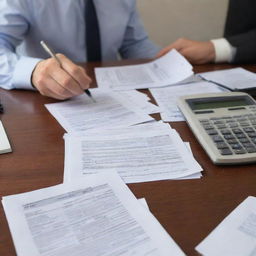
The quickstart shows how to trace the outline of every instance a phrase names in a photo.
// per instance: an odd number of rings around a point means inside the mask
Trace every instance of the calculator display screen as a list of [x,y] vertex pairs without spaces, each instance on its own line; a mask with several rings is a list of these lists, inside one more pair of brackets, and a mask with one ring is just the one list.
[[238,107],[250,105],[252,105],[255,103],[248,97],[213,97],[213,98],[193,99],[189,100],[189,102],[188,102],[190,106],[193,110],[197,110],[212,109],[221,108]]

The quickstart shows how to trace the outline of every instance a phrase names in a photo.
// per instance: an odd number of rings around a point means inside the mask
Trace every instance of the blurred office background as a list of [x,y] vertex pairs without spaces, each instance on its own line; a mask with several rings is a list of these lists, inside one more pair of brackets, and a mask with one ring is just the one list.
[[224,27],[228,4],[228,0],[137,0],[138,9],[144,24],[149,34],[150,38],[160,46],[165,46],[181,37],[186,37],[195,40],[207,40],[222,37],[224,31]]

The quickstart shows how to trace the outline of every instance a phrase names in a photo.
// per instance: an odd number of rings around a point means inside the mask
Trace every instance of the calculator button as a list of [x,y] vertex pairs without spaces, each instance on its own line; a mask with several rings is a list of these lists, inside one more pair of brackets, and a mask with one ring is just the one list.
[[235,139],[229,139],[231,140],[227,140],[228,144],[231,144],[229,145],[234,144],[238,143],[239,142]]
[[243,134],[236,134],[236,136],[238,139],[247,138],[245,134],[241,133]]
[[228,145],[226,143],[220,142],[218,143],[216,143],[217,148],[220,149],[226,149],[227,148],[228,150]]
[[221,136],[215,135],[213,136],[212,137],[213,141],[217,143],[218,142],[224,142],[224,141]]
[[233,151],[235,152],[233,153],[238,154],[244,154],[247,152],[243,149],[238,149]]
[[235,139],[234,135],[224,135],[224,138],[227,140]]
[[209,123],[209,119],[200,119],[199,122],[202,123]]
[[213,120],[213,124],[224,124],[224,121],[218,120],[214,121]]
[[230,123],[229,122],[228,127],[233,128],[238,127],[238,124],[236,123]]
[[235,149],[233,150],[238,149],[243,149],[243,148],[238,142],[237,144],[233,144],[231,145],[232,149]]
[[251,143],[249,142],[248,142],[247,143],[243,143],[243,146],[246,148],[251,148],[255,146]]
[[232,129],[233,133],[236,134],[240,134],[244,132],[240,129],[238,128],[236,129]]
[[214,129],[210,130],[207,130],[208,135],[218,135],[218,132]]
[[252,125],[256,125],[256,120],[250,120],[250,121]]
[[203,125],[204,129],[206,130],[210,130],[214,129],[214,127],[210,125]]
[[[250,143],[250,140],[247,138],[241,138],[239,139],[240,143]],[[256,144],[256,139],[255,142]]]
[[254,147],[250,148],[246,148],[247,152],[250,153],[256,153],[256,148]]
[[238,118],[237,121],[240,122],[244,122],[248,120],[245,118]]
[[240,126],[244,127],[249,126],[250,126],[250,123],[246,122],[242,122],[244,123],[240,123]]
[[230,130],[226,129],[224,129],[220,131],[222,133],[220,134],[227,135],[231,135],[232,134]]
[[242,129],[246,132],[254,132],[254,129],[251,127],[247,127]]
[[227,126],[223,124],[218,124],[215,126],[219,129],[223,129],[228,127]]
[[256,138],[256,132],[251,132],[249,133],[246,134],[251,138]]
[[222,118],[212,117],[214,118],[211,118],[209,119],[214,121],[215,120],[220,120]]
[[232,155],[233,154],[231,150],[229,149],[222,149],[221,151],[220,149],[220,154],[223,155]]

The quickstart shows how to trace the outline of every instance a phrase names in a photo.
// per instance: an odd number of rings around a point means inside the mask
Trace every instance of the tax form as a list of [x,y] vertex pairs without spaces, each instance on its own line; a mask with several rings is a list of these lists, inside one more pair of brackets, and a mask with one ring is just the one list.
[[179,97],[187,95],[191,95],[201,93],[207,93],[222,92],[223,89],[212,83],[201,81],[202,82],[191,83],[161,88],[149,89],[152,95],[161,109],[161,113],[160,114],[163,121],[167,122],[184,121],[185,119],[183,115],[180,111],[177,105],[177,101]]
[[124,66],[112,67],[95,68],[95,72],[97,83],[100,88],[109,88],[115,90],[123,90],[140,89],[149,88],[160,87],[177,84],[188,79],[193,76],[192,66],[184,57],[175,50],[173,50],[165,55],[153,61],[144,64]]
[[[153,123],[149,123],[141,124],[133,126],[120,128],[110,128],[102,130],[103,129],[97,129],[89,130],[85,132],[75,133],[71,134],[74,136],[82,137],[83,136],[97,136],[100,134],[105,136],[110,135],[115,135],[120,134],[124,135],[135,134],[140,135],[144,133],[149,131],[154,132],[159,132],[161,131],[166,132],[166,130],[170,129],[170,128],[169,124],[158,122],[151,122]],[[201,171],[197,173],[186,176],[178,178],[176,179],[198,179],[202,177]],[[190,143],[186,142],[184,143],[191,156],[193,157],[192,151],[190,145]],[[64,181],[68,181],[69,177],[68,171],[64,172]],[[68,134],[65,134],[64,137],[69,136]]]
[[245,200],[230,214],[211,232],[209,236],[204,239],[196,248],[197,251],[206,256],[214,256],[218,255],[233,256],[256,256],[256,197],[250,196]]
[[123,96],[117,92],[113,92],[108,90],[97,89],[90,89],[96,102],[92,102],[86,95],[82,95],[67,101],[58,103],[48,104],[45,105],[48,110],[62,126],[67,132],[79,132],[100,127],[103,129],[107,127],[120,127],[129,126],[154,120],[142,110],[131,102],[130,102]]
[[175,130],[171,129],[160,129],[157,131],[146,131],[140,132],[136,131],[127,133],[105,134],[104,133],[96,135],[90,134],[81,137],[68,134],[65,137],[65,158],[64,181],[67,182],[97,173],[107,173],[112,170],[116,170],[126,183],[132,183],[181,178],[193,174],[198,173],[203,170],[193,157]]
[[100,256],[112,256],[116,255],[123,256],[165,256],[170,255],[181,256],[185,255],[178,246],[149,211],[142,206],[116,173],[109,173],[106,175],[93,175],[82,180],[17,195],[4,197],[2,202],[11,232],[16,250],[18,256]]

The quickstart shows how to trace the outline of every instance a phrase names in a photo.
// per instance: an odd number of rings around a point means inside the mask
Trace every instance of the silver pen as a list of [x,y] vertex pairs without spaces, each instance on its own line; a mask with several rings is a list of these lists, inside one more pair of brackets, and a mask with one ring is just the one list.
[[[44,50],[53,58],[58,62],[61,67],[62,67],[62,64],[60,60],[54,52],[44,41],[40,41],[40,43]],[[91,92],[87,89],[86,88],[85,93],[95,102],[96,102],[94,98],[92,96]]]

